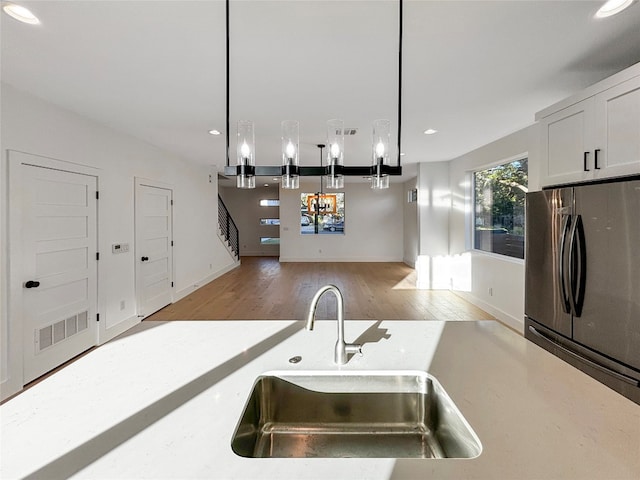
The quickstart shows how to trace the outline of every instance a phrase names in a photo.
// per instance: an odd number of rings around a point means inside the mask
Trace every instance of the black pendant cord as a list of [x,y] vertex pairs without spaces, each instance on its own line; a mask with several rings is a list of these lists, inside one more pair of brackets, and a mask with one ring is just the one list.
[[403,0],[399,0],[399,42],[398,65],[398,131],[397,144],[398,148],[397,157],[397,167],[401,167],[401,122],[402,100],[402,57],[403,35]]
[[230,167],[230,158],[229,154],[230,144],[230,134],[229,130],[230,126],[229,116],[230,114],[229,110],[230,96],[229,92],[230,88],[229,75],[229,67],[230,63],[229,44],[229,0],[226,0],[225,8],[226,24],[226,94],[226,162],[226,166]]
[[[320,150],[320,167],[323,168],[323,150],[325,146],[324,144],[319,144],[317,145]],[[323,190],[322,183],[323,177],[320,177],[320,194],[323,194]]]
[[[314,233],[317,234],[319,233],[318,222],[318,218],[320,211],[320,199],[323,194],[323,189],[322,182],[324,177],[320,176],[320,191],[316,195],[316,205],[314,217]],[[319,144],[317,145],[320,150],[320,167],[323,168],[323,150],[325,146],[324,144]]]

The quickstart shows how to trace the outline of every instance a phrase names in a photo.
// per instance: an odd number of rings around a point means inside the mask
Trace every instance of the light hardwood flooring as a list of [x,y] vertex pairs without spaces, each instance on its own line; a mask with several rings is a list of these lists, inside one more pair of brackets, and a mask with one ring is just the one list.
[[[492,316],[448,291],[428,291],[415,289],[415,271],[402,263],[281,263],[275,257],[243,257],[241,266],[204,286],[190,295],[148,317],[142,324],[127,332],[123,336],[153,326],[148,321],[203,320],[301,320],[305,318],[312,297],[319,288],[329,283],[334,284],[343,292],[345,303],[345,318],[349,320],[496,320]],[[336,302],[332,295],[325,295],[319,303],[316,319],[335,318]],[[94,347],[30,383],[18,395],[98,347]],[[8,402],[11,396],[0,403]]]
[[[345,303],[345,318],[353,320],[373,319],[378,320],[477,320],[495,318],[449,291],[437,291],[417,290],[415,286],[415,270],[402,263],[280,263],[276,257],[243,257],[240,267],[220,277],[179,301],[153,314],[146,320],[271,320],[275,319],[292,320],[301,320],[305,318],[311,299],[318,289],[327,284],[334,284],[342,291]],[[328,293],[320,300],[317,311],[317,319],[335,318],[336,304],[334,297]]]

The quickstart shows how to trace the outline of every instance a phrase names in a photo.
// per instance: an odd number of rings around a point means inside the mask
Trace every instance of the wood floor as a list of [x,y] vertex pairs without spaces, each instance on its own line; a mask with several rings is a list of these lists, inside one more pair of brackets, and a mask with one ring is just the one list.
[[[415,289],[415,271],[402,263],[281,263],[274,257],[243,257],[241,266],[204,286],[190,295],[150,316],[146,320],[270,320],[274,319],[301,320],[305,318],[311,299],[318,289],[327,284],[334,284],[342,291],[345,302],[345,318],[353,320],[373,319],[378,320],[471,320],[494,319],[492,316],[448,291],[428,291]],[[328,293],[318,302],[317,319],[335,318],[336,304],[334,297]]]

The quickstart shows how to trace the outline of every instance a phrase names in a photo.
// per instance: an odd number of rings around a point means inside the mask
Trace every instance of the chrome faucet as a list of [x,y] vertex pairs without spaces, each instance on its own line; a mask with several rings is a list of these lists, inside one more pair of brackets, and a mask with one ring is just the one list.
[[330,291],[336,296],[337,304],[338,339],[335,345],[334,356],[334,362],[339,365],[347,364],[348,354],[353,354],[357,353],[362,354],[362,345],[358,344],[347,344],[344,340],[344,304],[343,297],[339,289],[333,285],[327,285],[318,290],[313,298],[310,305],[306,323],[306,330],[313,330],[315,317],[315,313],[319,299],[326,292]]

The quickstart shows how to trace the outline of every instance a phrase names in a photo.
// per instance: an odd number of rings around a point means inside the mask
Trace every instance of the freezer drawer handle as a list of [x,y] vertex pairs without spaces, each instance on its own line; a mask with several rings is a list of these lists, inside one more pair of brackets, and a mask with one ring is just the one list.
[[615,371],[588,358],[574,352],[540,332],[533,326],[529,325],[529,330],[531,333],[553,345],[570,356],[598,370],[626,383],[630,384],[636,387],[640,387],[640,383],[638,380]]
[[596,169],[600,169],[599,162],[599,154],[601,150],[599,149],[595,149],[594,154],[594,168]]

